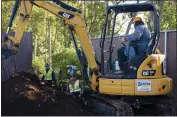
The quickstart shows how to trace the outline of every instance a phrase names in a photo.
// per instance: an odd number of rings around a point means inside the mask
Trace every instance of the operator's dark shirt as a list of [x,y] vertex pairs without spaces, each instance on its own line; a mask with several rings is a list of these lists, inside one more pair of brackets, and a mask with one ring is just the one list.
[[139,44],[140,48],[139,46],[139,51],[144,53],[144,51],[145,53],[149,42],[151,38],[151,34],[148,28],[144,25],[138,25],[135,29],[135,30],[132,34],[128,35],[128,41],[130,41],[130,42]]

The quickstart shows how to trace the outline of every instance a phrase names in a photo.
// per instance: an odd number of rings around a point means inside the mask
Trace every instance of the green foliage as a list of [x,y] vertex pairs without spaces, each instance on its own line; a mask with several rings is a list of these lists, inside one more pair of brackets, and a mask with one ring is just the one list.
[[102,26],[104,22],[104,15],[106,8],[106,2],[92,1],[90,2],[86,2],[86,20],[88,33],[90,37],[91,38],[98,37],[101,33]]
[[162,32],[164,30],[176,30],[176,25],[177,25],[176,21],[177,23],[176,18],[177,18],[176,15],[176,6],[177,2],[175,0],[173,1],[164,1],[164,3],[161,16],[162,16],[161,23],[161,28]]
[[[64,48],[62,51],[52,56],[52,65],[53,69],[59,69],[57,70],[61,69],[62,71],[62,77],[63,79],[68,78],[67,75],[67,69],[68,71],[67,65],[71,65],[70,64],[77,66],[80,70],[80,64],[78,58],[76,54],[75,49],[69,48]],[[80,73],[79,74],[80,76]]]
[[[0,3],[2,3],[1,6],[1,10],[2,8],[1,14],[2,18],[0,19],[2,19],[2,23],[1,28],[3,32],[6,32],[8,25],[8,23],[10,19],[11,11],[13,7],[14,3],[14,1],[10,1],[6,2],[8,1],[4,1]],[[16,24],[16,19],[12,28],[13,29],[15,29],[14,25]]]
[[35,57],[35,59],[33,59],[32,64],[33,68],[34,68],[42,72],[45,70],[44,64],[45,64],[43,59],[38,57]]

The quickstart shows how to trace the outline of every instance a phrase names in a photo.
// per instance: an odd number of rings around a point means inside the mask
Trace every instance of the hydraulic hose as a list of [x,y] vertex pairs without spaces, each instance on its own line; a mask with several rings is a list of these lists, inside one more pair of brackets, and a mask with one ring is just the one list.
[[17,12],[19,5],[19,0],[15,0],[15,2],[11,15],[8,25],[8,27],[11,27],[13,24],[13,22],[17,13]]

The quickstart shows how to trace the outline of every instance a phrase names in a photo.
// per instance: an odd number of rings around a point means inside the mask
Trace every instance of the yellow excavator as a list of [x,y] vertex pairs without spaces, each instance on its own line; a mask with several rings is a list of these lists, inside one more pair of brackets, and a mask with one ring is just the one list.
[[[86,26],[83,16],[81,11],[58,0],[52,0],[53,3],[47,1],[31,0],[15,0],[15,4],[12,13],[8,26],[4,42],[2,42],[2,58],[6,59],[10,56],[16,54],[24,31],[30,18],[32,17],[32,9],[33,5],[41,8],[46,10],[55,15],[62,18],[68,26],[70,30],[71,36],[73,40],[78,57],[81,64],[83,80],[91,89],[89,94],[83,87],[81,93],[84,101],[98,112],[102,113],[105,115],[133,115],[133,111],[132,107],[137,107],[138,109],[141,105],[158,103],[159,100],[165,97],[171,92],[172,88],[172,79],[166,76],[163,72],[163,62],[166,57],[162,54],[156,54],[155,52],[159,38],[160,33],[159,22],[159,17],[156,9],[154,5],[150,3],[128,4],[123,5],[109,6],[106,11],[104,27],[102,33],[102,38],[100,43],[101,51],[101,59],[100,68],[98,65],[93,51],[91,42],[88,37]],[[119,75],[107,74],[105,73],[104,52],[104,48],[107,25],[109,14],[114,13],[113,26],[110,45],[109,53],[109,57],[111,58],[113,49],[112,42],[114,34],[114,30],[115,26],[116,18],[119,13],[132,12],[138,12],[141,11],[152,11],[154,16],[154,34],[151,39],[152,40],[149,44],[147,53],[143,56],[136,55],[132,60],[128,60],[126,66],[127,69],[124,74]],[[19,17],[17,24],[16,32],[14,37],[8,34],[13,23],[14,18],[17,13],[18,9],[19,9],[18,15]],[[75,40],[74,36],[77,36],[81,45],[81,50],[79,49]],[[13,42],[14,46],[10,49],[7,45],[9,40]],[[92,72],[87,73],[87,63]],[[111,59],[109,59],[110,67],[112,63]]]

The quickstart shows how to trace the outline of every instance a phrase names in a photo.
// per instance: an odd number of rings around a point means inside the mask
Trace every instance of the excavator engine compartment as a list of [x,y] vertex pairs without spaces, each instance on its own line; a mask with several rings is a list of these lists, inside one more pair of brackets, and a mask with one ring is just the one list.
[[134,79],[136,80],[126,79],[118,80],[114,79],[110,79],[100,78],[99,81],[99,89],[100,93],[108,94],[113,95],[120,95],[139,96],[164,95],[168,94],[172,90],[171,85],[172,87],[172,82],[171,78],[152,79],[149,80],[145,79]]

